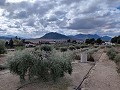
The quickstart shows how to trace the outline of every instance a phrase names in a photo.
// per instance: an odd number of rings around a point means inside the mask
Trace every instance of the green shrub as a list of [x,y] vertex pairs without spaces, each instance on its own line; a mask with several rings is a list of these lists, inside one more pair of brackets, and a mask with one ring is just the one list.
[[36,51],[40,49],[40,46],[35,46],[37,47],[34,47],[35,52]]
[[77,54],[75,54],[74,57],[75,60],[80,60],[81,58],[81,56]]
[[88,53],[87,56],[87,61],[95,62],[94,61],[94,59],[92,55]]
[[10,71],[20,76],[20,80],[25,80],[25,77],[24,79],[26,72],[27,74],[28,69],[30,69],[30,68],[33,64],[35,59],[33,54],[30,53],[25,51],[19,51],[15,53],[15,55],[8,58],[9,66]]
[[112,46],[110,45],[106,45],[107,48],[112,48]]
[[75,47],[74,46],[70,46],[69,49],[70,50],[75,50]]
[[119,63],[120,61],[120,53],[116,55],[114,60],[115,60],[116,63]]
[[90,47],[87,45],[82,45],[79,47],[84,48]]
[[60,56],[56,55],[53,53],[50,57],[51,65],[50,69],[51,73],[50,74],[52,75],[52,79],[55,81],[57,78],[62,77],[63,77],[65,73],[67,73],[71,74],[72,73],[72,69],[71,58],[69,56],[65,55]]
[[67,48],[66,47],[62,47],[61,46],[60,51],[63,52],[67,51]]
[[58,50],[61,48],[57,47],[54,49]]
[[115,57],[117,53],[115,50],[115,49],[112,48],[107,51],[107,56],[108,54],[109,59],[114,60]]
[[106,47],[103,45],[101,45],[100,48],[103,49]]
[[40,79],[47,80],[51,78],[55,81],[57,78],[62,77],[63,77],[65,73],[67,73],[71,74],[72,72],[72,68],[70,56],[69,58],[67,55],[63,55],[63,53],[61,56],[55,55],[57,54],[53,52],[53,53],[46,57],[46,53],[47,55],[48,53],[42,51],[36,50],[38,51],[33,51],[29,52],[24,50],[23,51],[19,51],[15,53],[15,55],[8,58],[9,67],[10,71],[11,72],[20,76],[20,80],[22,81],[25,80],[25,75],[28,74],[30,81],[32,77],[33,79],[35,75],[36,76]]
[[117,72],[120,73],[120,53],[116,55],[115,60],[115,61],[117,65]]
[[80,49],[80,46],[75,46],[76,49]]
[[98,48],[100,46],[98,45],[94,45],[94,48]]
[[8,68],[6,67],[8,66],[2,65],[0,65],[0,71]]
[[14,48],[17,50],[24,50],[25,48],[25,46],[18,46]]
[[6,53],[5,42],[1,40],[0,41],[0,54],[2,54]]
[[41,51],[52,51],[52,47],[48,45],[45,45],[41,46]]
[[91,48],[93,49],[89,49],[87,52],[92,55],[93,53],[98,51],[98,48]]

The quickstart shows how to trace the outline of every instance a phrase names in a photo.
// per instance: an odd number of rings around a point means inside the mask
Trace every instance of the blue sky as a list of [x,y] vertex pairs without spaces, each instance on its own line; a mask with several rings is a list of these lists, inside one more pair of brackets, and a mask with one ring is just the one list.
[[120,35],[120,0],[0,0],[0,35],[15,35],[25,37],[40,37],[46,33],[51,32],[56,32],[61,33],[67,35],[73,35],[81,33],[84,34],[97,34],[103,36],[105,35],[112,36]]

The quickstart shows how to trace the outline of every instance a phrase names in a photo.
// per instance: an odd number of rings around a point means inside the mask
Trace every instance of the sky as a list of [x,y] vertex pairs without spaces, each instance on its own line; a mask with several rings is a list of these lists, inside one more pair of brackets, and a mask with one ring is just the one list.
[[9,35],[22,36],[20,37],[36,38],[40,37],[49,32],[56,32],[67,35],[84,34],[97,34],[101,36],[105,36],[105,35],[113,37],[114,36],[120,35],[120,0],[0,0],[0,36]]

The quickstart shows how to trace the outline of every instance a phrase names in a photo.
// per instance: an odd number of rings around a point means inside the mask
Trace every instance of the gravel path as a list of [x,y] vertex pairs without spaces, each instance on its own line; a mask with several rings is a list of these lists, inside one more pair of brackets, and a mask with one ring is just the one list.
[[106,54],[107,53],[103,53],[101,58],[100,59],[96,64],[94,68],[92,70],[89,76],[85,81],[82,87],[87,89],[84,90],[120,90],[120,77],[117,72],[116,70],[116,66],[114,62],[109,60]]

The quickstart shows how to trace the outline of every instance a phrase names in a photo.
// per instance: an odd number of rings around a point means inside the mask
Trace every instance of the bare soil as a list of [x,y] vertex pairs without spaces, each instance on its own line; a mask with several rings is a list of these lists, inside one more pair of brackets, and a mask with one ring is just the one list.
[[[84,82],[82,85],[83,88],[88,88],[85,90],[120,90],[120,78],[117,72],[116,71],[116,66],[114,62],[110,61],[105,53],[104,54],[102,49],[97,52],[93,54],[94,58],[96,62],[96,63],[95,67],[94,67],[89,75],[89,76]],[[39,81],[34,79],[35,83],[28,84],[20,88],[19,90],[74,90],[80,84],[83,79],[83,78],[87,73],[89,70],[93,65],[93,63],[81,63],[76,61],[76,62],[73,63],[73,72],[71,76],[67,74],[66,74],[64,78],[60,78],[57,82],[51,82],[53,81],[47,82]],[[15,75],[10,73],[9,70],[3,70],[5,71],[0,71],[0,90],[16,90],[21,86],[22,86],[19,80],[19,77]],[[0,58],[1,59],[1,63],[4,63],[4,58]],[[101,55],[102,55],[101,59],[100,57]],[[28,81],[27,81],[25,82],[30,82]],[[100,60],[98,59],[100,58]]]
[[89,75],[89,77],[84,81],[86,82],[84,82],[82,87],[85,88],[87,89],[85,90],[120,90],[120,76],[117,72],[116,70],[116,66],[114,62],[109,60],[106,54],[107,53],[103,53],[101,58],[100,59],[96,64],[95,67],[94,67]]

